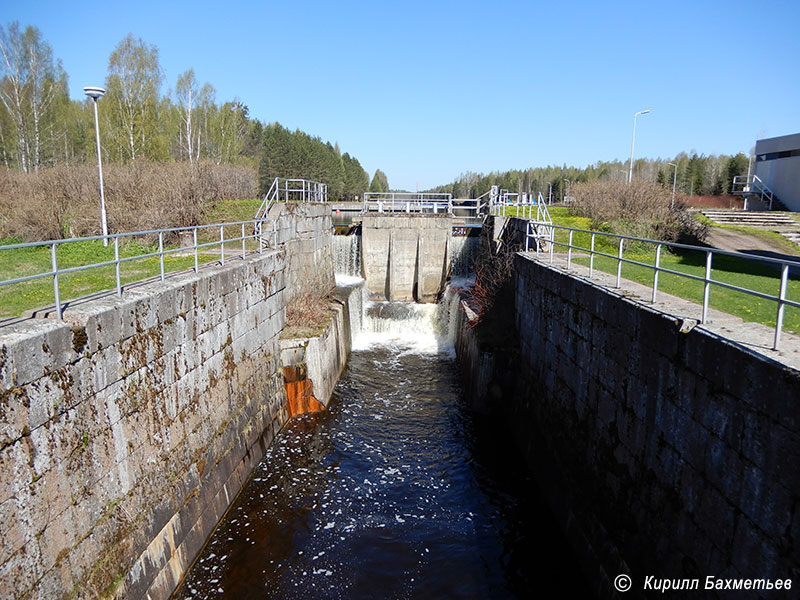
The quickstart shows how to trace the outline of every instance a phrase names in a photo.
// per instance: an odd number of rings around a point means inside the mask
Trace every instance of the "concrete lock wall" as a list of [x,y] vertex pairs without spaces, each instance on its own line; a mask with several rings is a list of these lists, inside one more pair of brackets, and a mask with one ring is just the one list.
[[551,494],[551,504],[603,590],[613,595],[611,583],[618,573],[631,573],[638,582],[648,575],[673,578],[700,577],[800,578],[797,543],[800,538],[800,412],[800,373],[697,327],[684,327],[681,320],[657,312],[613,292],[518,254],[515,258],[516,318],[520,340],[517,394],[505,403],[506,416],[519,445]]
[[140,286],[123,294],[68,307],[63,321],[29,320],[0,329],[0,550],[0,598],[54,598],[73,597],[167,598],[288,416],[280,367],[278,341],[285,319],[283,254],[269,253]]
[[452,233],[452,218],[447,215],[421,214],[386,214],[382,215],[364,215],[362,223],[362,262],[369,292],[390,301],[435,302],[445,285],[448,273],[450,245]]
[[[329,290],[335,286],[334,273],[334,260],[332,234],[332,221],[330,205],[322,203],[277,203],[271,207],[268,216],[277,220],[277,242],[284,247],[287,255],[286,290],[287,301],[303,293],[313,293],[317,290]],[[265,235],[271,240],[270,226],[265,224]]]

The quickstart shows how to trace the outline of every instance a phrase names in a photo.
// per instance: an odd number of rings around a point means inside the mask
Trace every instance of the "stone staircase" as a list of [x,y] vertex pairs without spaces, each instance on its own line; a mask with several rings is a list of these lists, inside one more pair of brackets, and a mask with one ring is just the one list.
[[800,245],[800,222],[788,214],[774,211],[710,210],[702,210],[701,214],[720,225],[732,225],[759,228],[777,232],[795,244]]

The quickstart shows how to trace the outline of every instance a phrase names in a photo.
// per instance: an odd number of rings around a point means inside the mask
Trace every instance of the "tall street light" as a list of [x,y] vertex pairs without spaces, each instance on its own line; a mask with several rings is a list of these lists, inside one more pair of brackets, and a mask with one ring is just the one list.
[[638,115],[650,113],[650,109],[634,113],[633,125],[633,129],[632,142],[630,163],[629,170],[628,183],[630,184],[632,181],[632,177],[634,154],[635,137],[636,125],[636,119]]
[[667,163],[670,165],[674,167],[675,167],[673,182],[673,188],[672,195],[671,208],[675,209],[674,208],[676,185],[677,173],[678,165],[674,163]]
[[100,141],[97,103],[98,99],[105,94],[105,89],[98,87],[83,87],[84,91],[87,96],[93,99],[97,150],[100,188],[101,208],[101,219],[103,239],[104,246],[108,246],[108,233],[106,209],[105,203]]

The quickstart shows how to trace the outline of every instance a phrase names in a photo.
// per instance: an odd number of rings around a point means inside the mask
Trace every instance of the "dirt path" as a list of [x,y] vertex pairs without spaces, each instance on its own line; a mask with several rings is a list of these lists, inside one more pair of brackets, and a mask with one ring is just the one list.
[[787,252],[786,248],[765,239],[739,231],[710,227],[705,243],[715,248],[723,250],[736,251],[757,254],[772,254],[788,256],[800,256],[800,250]]

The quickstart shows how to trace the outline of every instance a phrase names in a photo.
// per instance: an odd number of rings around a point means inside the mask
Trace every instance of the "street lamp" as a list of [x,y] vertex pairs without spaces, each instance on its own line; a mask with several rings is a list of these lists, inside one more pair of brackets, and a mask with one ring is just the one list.
[[634,113],[632,142],[630,163],[629,168],[629,172],[628,183],[630,184],[632,181],[632,177],[634,154],[635,135],[636,125],[636,119],[638,115],[650,113],[650,109]]
[[85,94],[93,100],[95,124],[97,153],[98,161],[101,205],[101,219],[103,239],[103,245],[108,247],[108,233],[106,209],[105,204],[101,154],[98,113],[97,104],[98,99],[105,94],[105,89],[98,87],[83,87]]
[[566,194],[565,196],[563,191],[562,193],[562,202],[567,200],[565,199],[569,197],[569,186],[571,182],[569,179],[563,178],[566,183]]
[[674,163],[667,163],[670,165],[674,167],[675,167],[673,182],[673,188],[672,195],[671,208],[675,209],[674,208],[674,204],[675,196],[676,185],[677,173],[678,165]]

